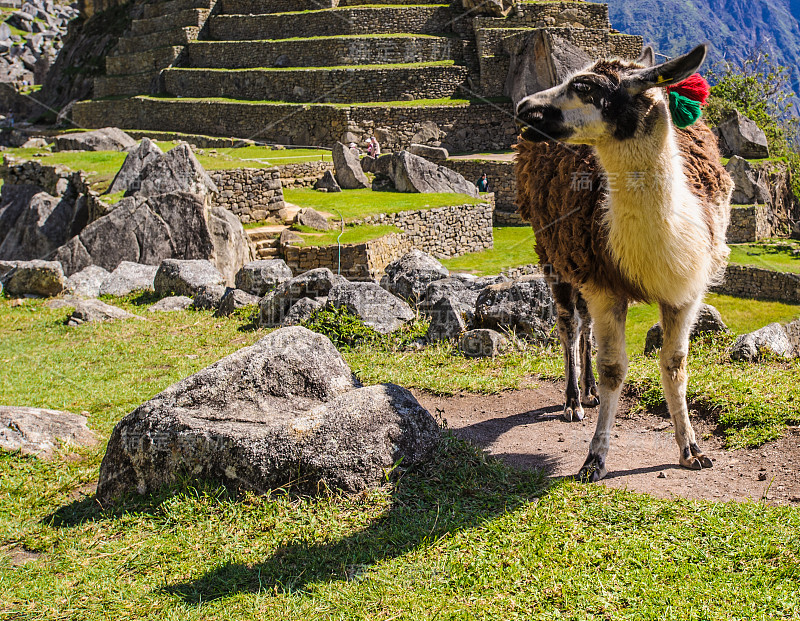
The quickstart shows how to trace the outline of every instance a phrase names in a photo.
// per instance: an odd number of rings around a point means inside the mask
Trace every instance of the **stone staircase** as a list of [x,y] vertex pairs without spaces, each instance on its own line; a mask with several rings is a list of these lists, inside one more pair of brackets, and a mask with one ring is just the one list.
[[253,248],[256,259],[269,259],[280,258],[279,239],[274,232],[264,232],[257,229],[246,230],[252,248]]
[[614,55],[635,56],[641,48],[641,38],[611,32],[606,5],[579,1],[521,1],[508,18],[477,17],[461,8],[461,1],[429,0],[163,0],[141,5],[140,14],[106,62],[108,76],[95,81],[95,101],[76,104],[73,120],[85,127],[115,125],[125,128],[235,136],[285,144],[331,146],[336,140],[361,141],[374,134],[386,149],[404,148],[411,142],[439,143],[455,152],[507,149],[516,133],[510,105],[501,99],[510,59],[507,41],[540,28],[555,29],[565,38],[595,56]]

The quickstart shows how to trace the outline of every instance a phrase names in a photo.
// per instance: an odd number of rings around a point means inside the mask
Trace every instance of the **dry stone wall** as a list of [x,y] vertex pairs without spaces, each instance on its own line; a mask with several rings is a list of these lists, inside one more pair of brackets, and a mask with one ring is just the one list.
[[729,226],[727,230],[726,239],[728,243],[739,243],[752,242],[770,237],[771,227],[769,221],[770,208],[765,205],[757,205],[737,206],[732,208]]
[[249,168],[216,171],[209,171],[209,175],[216,185],[219,191],[214,200],[216,204],[233,212],[244,223],[262,221],[285,206],[281,181],[280,171],[276,168],[261,169]]
[[341,246],[341,256],[339,246],[312,247],[299,247],[285,244],[282,248],[285,261],[295,275],[317,268],[324,267],[331,269],[335,273],[339,272],[341,258],[341,275],[349,280],[364,281],[378,281],[386,266],[409,251],[413,247],[407,236],[402,234],[391,234],[361,244],[350,244]]
[[286,164],[278,166],[283,188],[297,188],[312,187],[318,179],[322,177],[326,171],[333,171],[334,167],[332,161],[315,161],[290,164]]
[[800,303],[800,274],[777,272],[755,267],[735,265],[729,265],[726,270],[724,283],[711,288],[713,292],[728,295],[755,299],[793,303]]

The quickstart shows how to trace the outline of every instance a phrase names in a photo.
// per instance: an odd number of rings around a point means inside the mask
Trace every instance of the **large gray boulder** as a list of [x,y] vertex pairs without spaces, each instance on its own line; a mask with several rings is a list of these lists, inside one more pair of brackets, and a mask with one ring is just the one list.
[[200,310],[216,310],[219,306],[224,295],[229,290],[225,286],[219,285],[206,285],[200,287],[194,297],[193,302],[193,308]]
[[96,323],[130,319],[141,319],[141,317],[132,314],[120,308],[105,303],[99,300],[93,299],[81,300],[75,302],[75,309],[65,322],[69,326],[78,326],[87,323]]
[[407,151],[401,151],[393,156],[392,169],[390,176],[397,191],[419,193],[456,193],[465,194],[476,198],[480,196],[476,186],[458,173],[442,166],[437,165],[421,157],[412,154]]
[[299,325],[311,319],[315,312],[323,308],[327,301],[327,297],[323,298],[302,298],[293,304],[283,320],[282,324],[284,327],[289,326]]
[[30,260],[46,257],[68,240],[73,233],[78,207],[74,197],[56,197],[31,186],[10,186],[3,186],[0,201],[0,258],[7,260]]
[[103,284],[112,274],[100,266],[91,265],[81,271],[74,274],[67,278],[65,289],[75,296],[81,298],[96,298],[100,295],[100,291]]
[[164,155],[163,151],[153,142],[148,138],[144,137],[138,146],[130,150],[122,166],[118,172],[108,190],[108,193],[116,193],[122,191],[136,192],[139,188],[141,174],[146,165]]
[[571,74],[589,65],[592,59],[586,52],[569,41],[545,29],[539,29],[507,38],[504,42],[506,49],[510,56],[509,72],[506,78],[504,93],[510,97],[515,105],[528,95],[548,89],[560,83]]
[[344,278],[331,272],[328,268],[317,268],[299,275],[283,283],[264,296],[259,304],[259,326],[264,327],[275,327],[281,325],[294,304],[303,298],[309,298],[316,299],[328,296],[330,291],[334,286],[348,282]]
[[349,148],[340,142],[338,142],[333,146],[332,155],[335,172],[335,179],[341,189],[360,189],[370,187],[370,183],[363,171],[358,158]]
[[277,286],[292,278],[292,272],[283,259],[271,259],[267,260],[258,260],[247,263],[238,271],[235,277],[235,287],[254,295],[263,296]]
[[746,159],[757,159],[769,157],[768,141],[765,134],[754,121],[743,115],[738,110],[734,110],[716,129],[719,136],[720,148],[723,156],[729,156],[738,155]]
[[202,286],[215,285],[223,285],[226,281],[221,273],[209,260],[197,259],[191,260],[165,259],[159,267],[154,280],[154,289],[157,295],[164,296],[171,295],[194,296]]
[[[710,305],[704,304],[699,307],[696,318],[690,333],[690,339],[695,339],[705,334],[709,333],[728,332],[729,330],[717,309]],[[644,351],[646,355],[652,353],[663,346],[663,329],[659,322],[653,325],[648,331],[646,337]]]
[[31,455],[44,459],[51,458],[61,445],[86,446],[96,443],[96,437],[88,427],[86,417],[68,412],[30,407],[0,406],[0,449],[8,451],[18,451],[23,455]]
[[328,489],[357,491],[380,485],[395,466],[409,467],[429,457],[439,438],[439,427],[409,391],[391,384],[361,388],[329,339],[298,326],[278,330],[163,391],[126,416],[113,430],[100,471],[96,498],[105,504],[126,493],[148,494],[181,481],[210,481],[235,490],[264,493],[282,486],[313,493]]
[[422,144],[411,144],[408,149],[408,152],[412,154],[426,159],[433,162],[444,162],[449,156],[448,150],[442,147],[438,147]]
[[387,265],[385,269],[385,275],[381,280],[381,286],[391,293],[410,302],[414,303],[421,298],[430,283],[447,278],[450,273],[438,260],[424,252],[417,249],[414,249]]
[[135,291],[153,291],[155,276],[158,270],[158,266],[140,264],[127,261],[122,261],[101,284],[99,291],[100,295],[122,296],[127,295]]
[[335,193],[336,192],[341,192],[342,189],[337,182],[333,174],[329,169],[315,183],[313,187],[316,190]]
[[430,316],[435,305],[440,299],[447,297],[459,303],[466,313],[466,320],[468,324],[473,321],[475,305],[481,291],[488,286],[509,281],[505,276],[492,276],[477,278],[466,278],[461,275],[453,275],[452,277],[430,282],[427,286],[417,305],[418,310],[422,313]]
[[725,167],[734,182],[734,191],[731,200],[731,204],[766,204],[770,202],[770,194],[766,184],[759,171],[749,162],[737,155],[733,155]]
[[369,327],[382,334],[388,334],[395,331],[414,318],[414,313],[406,302],[388,292],[377,284],[372,282],[345,282],[332,287],[328,295],[328,304],[333,307],[346,309],[350,314],[358,317]]
[[294,221],[298,224],[318,230],[328,230],[332,228],[325,217],[323,215],[312,208],[301,208],[296,215]]
[[221,299],[217,311],[217,315],[222,316],[228,316],[237,310],[249,306],[257,306],[261,298],[240,289],[236,289],[228,288]]
[[732,360],[751,362],[756,362],[760,360],[764,351],[770,352],[775,355],[782,358],[793,358],[797,353],[784,327],[778,323],[772,323],[753,332],[739,336],[735,342],[730,355]]
[[208,193],[217,193],[218,189],[196,158],[190,146],[184,143],[177,146],[161,156],[151,160],[142,169],[136,193],[142,196],[156,196],[162,194],[174,192],[188,192],[194,194],[204,195]]
[[14,263],[14,267],[2,276],[3,285],[8,295],[15,296],[23,296],[27,295],[45,297],[52,297],[62,292],[66,286],[66,281],[61,264],[55,261],[32,260],[34,261],[18,261]]
[[55,138],[53,147],[55,151],[64,151],[68,150],[81,151],[126,151],[136,146],[136,141],[122,130],[112,127],[108,127],[88,132],[64,134]]
[[468,329],[467,313],[472,314],[472,309],[462,304],[457,298],[446,295],[438,299],[429,311],[431,318],[426,337],[430,341],[447,340],[456,339]]
[[214,206],[207,212],[207,226],[213,249],[209,258],[224,276],[226,285],[233,285],[237,274],[241,267],[253,259],[249,239],[238,217],[224,207]]
[[514,280],[486,287],[480,294],[476,303],[475,314],[476,327],[515,332],[520,336],[537,343],[548,343],[552,337],[556,317],[550,289],[542,276],[524,276]]

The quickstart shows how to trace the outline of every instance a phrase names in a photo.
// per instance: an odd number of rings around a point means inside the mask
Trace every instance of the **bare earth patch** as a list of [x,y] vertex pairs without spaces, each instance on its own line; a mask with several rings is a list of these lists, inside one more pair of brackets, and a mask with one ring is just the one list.
[[[753,450],[725,450],[722,437],[714,434],[713,426],[695,416],[693,424],[703,451],[712,458],[715,467],[698,471],[689,471],[679,466],[673,427],[669,419],[654,413],[630,415],[631,399],[622,398],[608,460],[609,473],[603,484],[668,499],[677,497],[718,501],[760,500],[764,498],[771,504],[800,504],[800,427],[793,427],[780,439]],[[598,408],[586,409],[586,418],[581,422],[567,423],[560,418],[563,407],[563,384],[539,381],[537,388],[506,392],[496,395],[464,394],[446,397],[415,391],[415,397],[436,417],[442,417],[456,435],[470,441],[511,465],[520,468],[544,468],[554,477],[574,476],[586,457],[597,419]]]

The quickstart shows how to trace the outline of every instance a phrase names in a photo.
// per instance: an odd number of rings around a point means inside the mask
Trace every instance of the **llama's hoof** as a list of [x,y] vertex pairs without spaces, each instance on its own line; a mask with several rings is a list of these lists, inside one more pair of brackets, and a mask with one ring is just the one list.
[[601,480],[607,475],[607,470],[605,466],[605,461],[603,457],[590,453],[587,459],[577,475],[577,479],[582,482],[591,483]]
[[584,394],[581,401],[584,407],[595,407],[599,406],[600,402],[598,391],[596,386],[591,386]]
[[581,404],[575,399],[569,399],[566,404],[562,416],[565,421],[570,422],[583,420],[585,414]]
[[711,459],[703,454],[697,444],[692,444],[683,450],[679,460],[681,466],[694,470],[699,470],[713,467],[713,463]]

